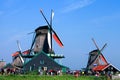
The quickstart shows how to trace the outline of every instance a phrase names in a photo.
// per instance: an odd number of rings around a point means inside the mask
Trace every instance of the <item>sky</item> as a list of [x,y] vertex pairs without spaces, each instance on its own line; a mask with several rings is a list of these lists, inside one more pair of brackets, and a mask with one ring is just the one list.
[[71,68],[72,69],[80,69],[86,67],[88,59],[88,55],[90,51],[91,51],[97,48],[95,46],[91,39],[94,38],[96,42],[100,49],[102,48],[105,43],[107,43],[107,45],[102,52],[105,57],[109,63],[113,64],[115,66],[120,69],[120,60],[119,62],[120,56],[120,26],[120,0],[68,0],[70,1],[64,0],[0,0],[0,37],[1,35],[0,42],[0,60],[3,60],[2,59],[8,63],[12,62],[12,58],[11,54],[17,51],[18,51],[17,42],[15,41],[19,40],[22,50],[23,51],[29,49],[31,45],[33,35],[31,34],[28,35],[28,33],[33,32],[37,27],[42,26],[47,24],[43,18],[40,12],[40,9],[42,9],[44,13],[48,20],[50,20],[50,17],[51,9],[53,9],[55,14],[54,16],[53,23],[53,29],[56,31],[64,45],[63,49],[57,45],[53,39],[53,48],[56,54],[62,54],[66,57],[62,60],[62,64]]

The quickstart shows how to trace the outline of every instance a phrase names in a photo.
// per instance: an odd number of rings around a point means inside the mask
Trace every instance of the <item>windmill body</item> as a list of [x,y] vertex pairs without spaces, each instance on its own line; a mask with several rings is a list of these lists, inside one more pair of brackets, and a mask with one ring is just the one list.
[[107,65],[108,64],[102,53],[99,53],[99,50],[94,50],[90,52],[89,55],[87,66],[88,71],[89,70],[91,70],[96,66],[103,65]]
[[[52,40],[51,37],[53,35],[49,34],[51,35],[47,34],[50,33],[50,28],[47,26],[41,26],[36,29],[35,30],[36,35],[34,40],[33,43],[35,45],[31,46],[33,47],[32,51],[33,49],[34,54],[38,53],[42,51],[43,51],[49,56],[54,59],[58,58],[61,59],[59,58],[64,58],[64,56],[60,54],[59,56],[59,54],[55,54],[55,53],[51,46],[52,46],[52,42],[49,42]],[[49,41],[49,39],[50,39],[50,40]]]
[[47,35],[48,37],[47,33],[48,35],[48,30],[49,30],[48,26],[40,26],[42,27],[38,27],[35,31],[36,35],[35,39],[34,52],[37,53],[43,50],[44,52],[49,53],[50,51],[50,49],[48,43],[48,39]]
[[15,68],[16,67],[22,68],[24,63],[22,61],[20,57],[18,56],[16,56],[13,60],[12,64]]

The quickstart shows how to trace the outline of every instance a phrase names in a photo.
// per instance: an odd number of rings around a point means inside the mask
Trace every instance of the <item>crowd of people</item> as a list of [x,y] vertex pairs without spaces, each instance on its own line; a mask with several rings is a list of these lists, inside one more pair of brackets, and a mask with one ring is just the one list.
[[[52,75],[50,76],[57,75],[62,75],[62,70],[54,70],[52,69],[48,70],[38,69],[38,75]],[[1,68],[0,70],[0,74],[3,75],[17,74],[20,73],[19,69],[13,68],[5,68],[7,69]],[[78,77],[82,75],[82,76],[86,75],[84,71],[77,70],[71,71],[70,70],[66,72],[66,74],[73,75],[77,78]],[[106,75],[106,76],[108,79],[109,80],[113,79],[112,78],[112,73],[111,75],[109,71]],[[93,74],[97,77],[99,77],[101,74],[97,71]]]
[[51,69],[49,70],[45,70],[39,69],[38,71],[39,75],[62,75],[62,70],[55,70]]
[[16,74],[16,68],[5,68],[7,69],[1,68],[0,71],[1,75],[7,75],[12,74]]

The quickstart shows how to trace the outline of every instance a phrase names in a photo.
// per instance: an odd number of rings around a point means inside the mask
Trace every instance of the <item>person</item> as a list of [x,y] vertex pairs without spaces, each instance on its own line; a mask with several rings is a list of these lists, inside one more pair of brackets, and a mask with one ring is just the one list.
[[62,75],[62,71],[60,70],[58,70],[57,73],[57,75]]
[[4,73],[4,69],[2,67],[1,72],[2,76]]
[[74,75],[77,79],[79,75],[79,71],[75,71]]
[[83,76],[85,74],[83,70],[82,73]]
[[95,76],[98,77],[100,76],[99,72],[97,70]]
[[43,71],[40,69],[38,69],[38,71],[39,75],[43,75]]
[[112,75],[110,71],[108,71],[107,76],[107,80],[112,80]]

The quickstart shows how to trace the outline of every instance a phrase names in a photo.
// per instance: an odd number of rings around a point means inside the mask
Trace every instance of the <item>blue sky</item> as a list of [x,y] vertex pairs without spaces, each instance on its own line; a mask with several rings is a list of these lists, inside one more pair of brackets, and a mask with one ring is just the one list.
[[62,64],[66,65],[72,69],[79,69],[86,66],[88,58],[88,53],[92,50],[96,49],[96,48],[91,39],[91,37],[95,39],[100,49],[106,43],[107,43],[107,47],[102,52],[108,61],[120,69],[120,61],[119,63],[120,55],[120,36],[119,38],[120,30],[120,21],[120,0],[68,0],[70,1],[64,0],[13,0],[0,0],[0,37],[1,35],[0,42],[0,59],[4,59],[7,62],[11,62],[12,60],[11,54],[18,50],[16,42],[16,40],[19,40],[23,51],[29,48],[30,48],[32,40],[32,34],[30,35],[26,34],[32,32],[39,26],[46,25],[45,21],[40,13],[40,9],[44,9],[43,10],[45,14],[48,19],[50,18],[50,13],[51,9],[53,9],[55,14],[53,21],[53,27],[61,39],[64,45],[64,48],[60,48],[54,41],[53,43],[54,47],[54,51],[58,54],[64,54],[66,58],[62,60]]

